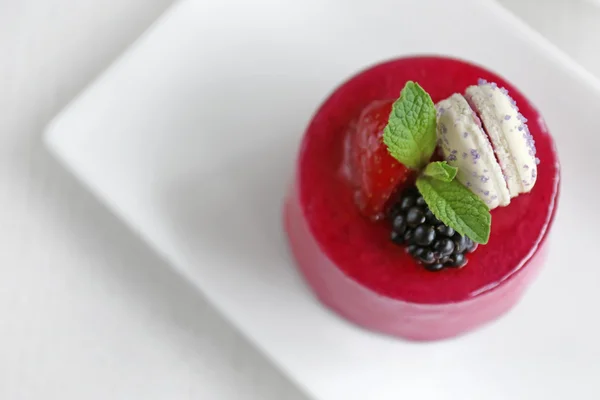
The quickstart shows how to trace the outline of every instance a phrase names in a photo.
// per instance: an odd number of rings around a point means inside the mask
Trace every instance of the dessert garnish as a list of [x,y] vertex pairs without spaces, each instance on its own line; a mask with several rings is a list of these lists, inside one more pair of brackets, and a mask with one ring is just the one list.
[[398,245],[406,245],[406,251],[423,265],[428,271],[439,271],[445,267],[454,268],[460,268],[466,265],[467,261],[466,254],[474,252],[478,245],[466,236],[462,235],[440,221],[432,212],[415,186],[404,190],[398,202],[390,208],[389,215],[392,225],[391,240]]
[[[392,224],[391,240],[396,244],[405,245],[408,252],[429,270],[438,271],[446,267],[462,267],[467,263],[466,254],[475,250],[478,244],[486,244],[489,240],[491,225],[491,209],[509,204],[511,198],[531,190],[536,178],[535,146],[524,119],[507,91],[483,80],[467,89],[467,98],[457,93],[435,105],[430,96],[418,83],[408,81],[396,101],[375,101],[364,110],[358,121],[355,142],[354,164],[357,171],[359,190],[356,201],[362,213],[377,220],[385,210]],[[437,146],[444,161],[431,161]],[[416,177],[414,186],[405,187],[412,177]]]
[[394,103],[388,124],[385,129],[383,139],[391,155],[397,160],[408,167],[420,171],[415,185],[423,197],[425,203],[436,218],[452,229],[478,243],[485,244],[488,240],[490,231],[491,217],[488,207],[478,196],[454,179],[459,169],[444,162],[429,163],[437,143],[436,126],[436,108],[431,98],[417,83],[408,82],[402,91],[399,99]]
[[480,116],[495,151],[499,164],[502,169],[511,199],[522,193],[530,192],[534,185],[537,177],[537,165],[539,161],[536,157],[535,142],[527,126],[527,119],[521,114],[515,100],[510,97],[507,89],[501,88],[496,84],[481,79],[477,85],[471,86],[466,90],[466,97],[472,107]]
[[398,188],[404,184],[412,174],[408,167],[400,162],[390,154],[382,139],[383,132],[387,125],[394,101],[390,100],[372,102],[362,112],[357,124],[353,150],[353,161],[358,188],[354,198],[362,213],[375,221],[383,217],[386,204]]

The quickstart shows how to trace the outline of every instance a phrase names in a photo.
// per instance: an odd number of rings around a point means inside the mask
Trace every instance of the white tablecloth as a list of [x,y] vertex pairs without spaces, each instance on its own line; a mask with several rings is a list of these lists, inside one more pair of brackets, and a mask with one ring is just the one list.
[[[42,129],[49,119],[130,44],[173,0],[0,0],[0,400],[84,400],[153,399],[266,400],[305,399],[300,393],[217,315],[198,293],[164,264],[46,153],[40,141]],[[501,0],[590,70],[600,75],[600,58],[596,49],[600,39],[600,10],[593,0]]]

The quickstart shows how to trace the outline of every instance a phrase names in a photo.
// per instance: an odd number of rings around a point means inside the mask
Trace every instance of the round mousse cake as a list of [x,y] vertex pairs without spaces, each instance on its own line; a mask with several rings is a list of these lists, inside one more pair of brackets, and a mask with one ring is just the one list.
[[[546,241],[556,209],[559,189],[559,163],[553,141],[542,118],[533,106],[515,87],[498,75],[474,64],[446,57],[410,57],[389,61],[364,70],[338,87],[320,107],[307,128],[299,152],[294,180],[285,202],[284,222],[292,253],[299,269],[321,302],[347,319],[367,329],[411,340],[436,340],[460,335],[497,318],[514,306],[543,264],[546,253]],[[402,173],[406,168],[399,164],[377,171],[396,187],[386,195],[385,213],[366,215],[365,194],[357,190],[357,180],[353,171],[362,159],[354,156],[354,147],[360,146],[362,127],[389,110],[409,81],[417,82],[436,105],[437,136],[433,158],[457,166],[456,184],[472,190],[489,208],[491,219],[487,240],[478,245],[431,216],[416,223],[424,223],[415,229],[407,226],[404,221],[421,217],[414,203],[419,195],[413,183],[424,172]],[[513,115],[508,111],[497,119],[494,112],[504,106],[502,95],[496,100],[495,88],[509,94],[507,106],[519,112]],[[468,140],[480,140],[481,151],[459,149],[470,144]],[[527,148],[509,139],[518,131],[524,138]],[[496,181],[490,196],[488,170],[503,182]],[[472,108],[474,125],[469,125],[463,112]],[[402,201],[413,208],[390,215],[390,209],[404,207]],[[366,141],[362,146],[379,146],[384,139],[378,135],[373,143]],[[454,253],[443,258],[446,244]],[[436,243],[419,250],[417,244],[430,245],[437,234]],[[479,154],[490,147],[487,161]],[[456,115],[444,109],[454,105]],[[422,206],[423,216],[431,212]],[[428,238],[427,229],[436,231]],[[451,135],[454,126],[456,139],[445,134]],[[373,153],[377,163],[382,158]],[[471,186],[475,180],[478,192]]]

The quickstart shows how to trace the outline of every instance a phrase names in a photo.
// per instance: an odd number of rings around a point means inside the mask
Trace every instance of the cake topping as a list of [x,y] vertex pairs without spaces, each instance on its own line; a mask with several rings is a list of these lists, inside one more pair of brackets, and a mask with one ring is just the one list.
[[391,155],[397,160],[409,168],[418,169],[424,168],[436,148],[436,111],[430,96],[417,84],[413,82],[408,82],[402,91],[399,99],[395,101],[386,127],[385,127],[383,139]]
[[[479,147],[469,148],[460,147],[451,148],[454,138],[447,135],[460,129],[459,137],[464,138],[464,132],[470,137],[468,127],[462,125],[456,114],[443,103],[436,108],[428,93],[416,83],[408,82],[402,91],[399,99],[394,102],[387,126],[384,131],[383,140],[392,156],[403,165],[421,171],[416,181],[416,186],[421,194],[417,200],[425,205],[432,216],[461,235],[466,235],[475,242],[486,244],[489,238],[491,219],[489,209],[483,200],[454,178],[461,173],[461,169],[444,162],[429,163],[438,141],[436,130],[440,133],[439,141],[449,147],[448,159],[459,160],[459,154],[465,154],[470,163],[478,164],[481,156]],[[423,219],[412,206],[406,213],[407,222],[414,217],[415,223]],[[488,171],[484,164],[481,173],[470,177],[474,183],[489,180],[483,171]],[[402,237],[403,242],[411,239],[418,232],[410,230],[405,233],[411,238]],[[436,125],[436,115],[445,122]],[[484,189],[488,196],[497,195],[489,190]]]
[[[466,186],[484,201],[490,210],[500,206],[508,205],[510,201],[510,195],[501,169],[496,159],[493,149],[487,136],[481,126],[477,117],[464,97],[459,94],[454,94],[448,98],[438,103],[438,107],[442,107],[447,111],[442,115],[438,117],[438,129],[439,147],[444,157],[450,164],[458,169],[457,180]],[[451,125],[447,130],[442,129],[447,125]]]
[[355,200],[362,214],[373,220],[381,219],[384,215],[385,206],[395,191],[399,189],[412,174],[406,166],[400,163],[389,154],[386,146],[383,142],[384,128],[386,128],[392,107],[393,100],[376,101],[363,110],[357,124],[356,133],[352,139],[351,148],[351,162],[354,176],[357,186],[357,190],[355,194]]
[[390,209],[389,217],[392,222],[391,240],[398,245],[406,246],[406,251],[428,270],[433,272],[440,271],[445,268],[461,268],[467,264],[467,254],[476,250],[477,244],[467,237],[460,234],[437,219],[429,208],[424,198],[414,186],[404,190],[399,199]]
[[[530,191],[535,183],[539,161],[536,157],[535,144],[527,126],[527,119],[520,113],[516,103],[509,95],[507,90],[481,79],[478,85],[469,87],[465,96],[456,93],[435,105],[427,92],[415,82],[407,82],[397,101],[379,101],[368,106],[360,116],[354,141],[353,163],[358,186],[357,203],[364,214],[374,219],[380,219],[389,201],[405,186],[412,174],[416,175],[415,186],[403,192],[401,198],[388,209],[392,224],[391,240],[398,244],[407,245],[407,251],[430,270],[435,271],[448,267],[463,267],[466,263],[466,252],[473,251],[478,243],[487,244],[491,227],[490,209],[508,205],[512,197]],[[437,146],[445,161],[430,162]]]
[[536,182],[537,168],[535,142],[527,126],[527,119],[520,113],[515,101],[510,97],[507,90],[499,87],[493,83],[482,81],[478,85],[469,87],[466,91],[466,95],[474,111],[478,113],[481,119],[493,146],[500,166],[506,178],[506,183],[511,197],[515,197],[522,193],[529,193]]

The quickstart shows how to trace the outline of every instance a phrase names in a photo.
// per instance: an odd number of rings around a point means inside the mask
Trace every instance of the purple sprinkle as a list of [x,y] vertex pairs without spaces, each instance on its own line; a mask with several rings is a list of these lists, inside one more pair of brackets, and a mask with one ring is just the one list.
[[456,155],[455,154],[451,154],[449,155],[447,160],[450,161],[456,161],[457,159]]
[[451,152],[452,154],[456,154],[457,152],[457,150],[452,150]]
[[472,185],[470,181],[467,181],[466,185],[467,187],[471,187]]
[[491,200],[496,200],[498,196],[497,195],[493,195],[491,198]]
[[483,183],[487,183],[489,181],[489,177],[483,176],[483,174],[480,178],[481,182]]
[[470,153],[473,159],[474,164],[475,163],[480,159],[480,155],[477,151],[476,149],[472,149],[471,148]]
[[490,192],[489,191],[485,191],[482,193],[486,196],[489,196]]
[[537,166],[538,165],[540,164],[540,159],[539,158],[535,158],[535,162]]
[[511,116],[509,115],[505,115],[504,120],[505,120],[507,121],[511,119]]
[[531,175],[532,179],[535,179],[537,176],[536,170],[533,170]]
[[503,93],[504,95],[508,95],[509,92],[508,91],[506,88],[502,87],[500,90],[502,94]]
[[526,163],[523,167],[525,169],[529,169],[529,167]]
[[481,85],[479,86],[487,84],[487,80],[483,79],[484,78],[479,78],[478,81],[478,85]]
[[468,133],[466,130],[463,134],[463,137],[466,138],[467,138],[469,134]]
[[518,127],[518,130],[521,131],[525,128],[521,125],[521,126]]
[[490,84],[493,89],[496,89],[498,87],[496,83],[495,82],[491,82]]
[[462,153],[462,158],[465,159],[468,157],[468,154],[465,152]]
[[444,124],[440,124],[441,128],[443,134],[446,134],[447,132],[447,128]]

